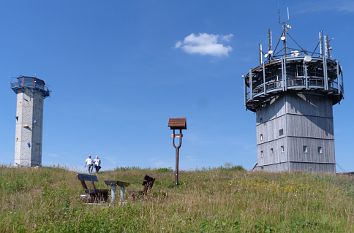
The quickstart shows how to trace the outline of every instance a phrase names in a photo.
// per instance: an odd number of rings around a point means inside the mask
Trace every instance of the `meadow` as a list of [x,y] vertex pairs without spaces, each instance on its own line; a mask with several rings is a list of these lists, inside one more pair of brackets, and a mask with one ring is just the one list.
[[284,173],[280,174],[248,172],[239,167],[218,168],[195,171],[185,171],[180,173],[181,185],[176,187],[173,183],[173,171],[167,168],[155,169],[124,168],[103,172],[98,174],[100,188],[108,188],[102,180],[115,179],[131,182],[127,190],[142,190],[141,183],[144,175],[149,174],[157,179],[147,199],[133,201],[129,199],[123,206],[118,201],[112,205],[105,204],[89,205],[82,203],[79,198],[83,191],[75,172],[60,168],[16,168],[0,167],[0,232],[166,232],[354,232],[354,178],[350,176],[296,173]]

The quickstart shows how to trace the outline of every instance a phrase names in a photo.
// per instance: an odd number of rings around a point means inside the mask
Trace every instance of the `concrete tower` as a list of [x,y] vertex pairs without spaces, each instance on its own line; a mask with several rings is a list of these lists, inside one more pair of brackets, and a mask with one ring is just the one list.
[[17,95],[16,124],[15,154],[15,160],[14,162],[15,166],[24,166],[28,167],[35,166],[41,166],[42,162],[42,137],[43,115],[43,106],[44,98],[48,97],[50,93],[43,80],[36,78],[37,77],[19,76],[15,82],[11,83],[11,88]]
[[320,32],[318,44],[314,50],[306,50],[297,43],[289,33],[290,25],[285,23],[280,37],[274,50],[272,46],[272,33],[268,32],[268,50],[263,52],[262,45],[259,46],[259,65],[249,70],[247,74],[243,76],[245,87],[245,104],[247,109],[256,113],[257,151],[257,162],[253,170],[262,170],[275,172],[280,171],[303,171],[336,173],[336,167],[334,141],[333,116],[332,106],[341,101],[343,97],[343,83],[342,70],[339,62],[331,56],[332,49],[329,43],[328,36],[324,36]]

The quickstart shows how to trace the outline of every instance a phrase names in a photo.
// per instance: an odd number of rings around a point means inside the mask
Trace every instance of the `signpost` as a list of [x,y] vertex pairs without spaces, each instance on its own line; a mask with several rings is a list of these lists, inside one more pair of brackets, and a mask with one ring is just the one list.
[[[176,150],[176,160],[175,179],[175,184],[178,185],[179,185],[179,150],[182,144],[182,139],[183,137],[182,130],[187,128],[186,118],[170,118],[168,123],[168,127],[173,131],[172,135],[173,141],[173,146]],[[178,138],[178,144],[176,144],[176,138]],[[180,132],[176,133],[176,130]]]

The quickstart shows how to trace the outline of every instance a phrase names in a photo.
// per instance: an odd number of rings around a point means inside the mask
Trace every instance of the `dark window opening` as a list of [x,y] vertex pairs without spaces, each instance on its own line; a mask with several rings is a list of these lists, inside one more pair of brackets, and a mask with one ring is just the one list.
[[279,132],[279,136],[282,136],[284,133],[283,129],[280,129]]
[[319,154],[323,154],[323,148],[322,147],[318,147],[318,152]]
[[304,153],[308,153],[308,147],[307,146],[303,146],[303,151]]

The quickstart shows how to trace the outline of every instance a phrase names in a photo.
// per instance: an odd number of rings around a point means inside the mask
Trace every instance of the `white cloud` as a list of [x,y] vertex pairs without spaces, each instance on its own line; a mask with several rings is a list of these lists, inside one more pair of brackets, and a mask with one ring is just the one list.
[[185,52],[191,54],[195,54],[215,56],[219,57],[228,56],[232,50],[231,46],[224,45],[222,42],[228,42],[232,39],[233,35],[232,34],[226,35],[222,35],[202,33],[196,34],[192,33],[184,38],[183,41],[177,41],[174,48],[180,48]]

